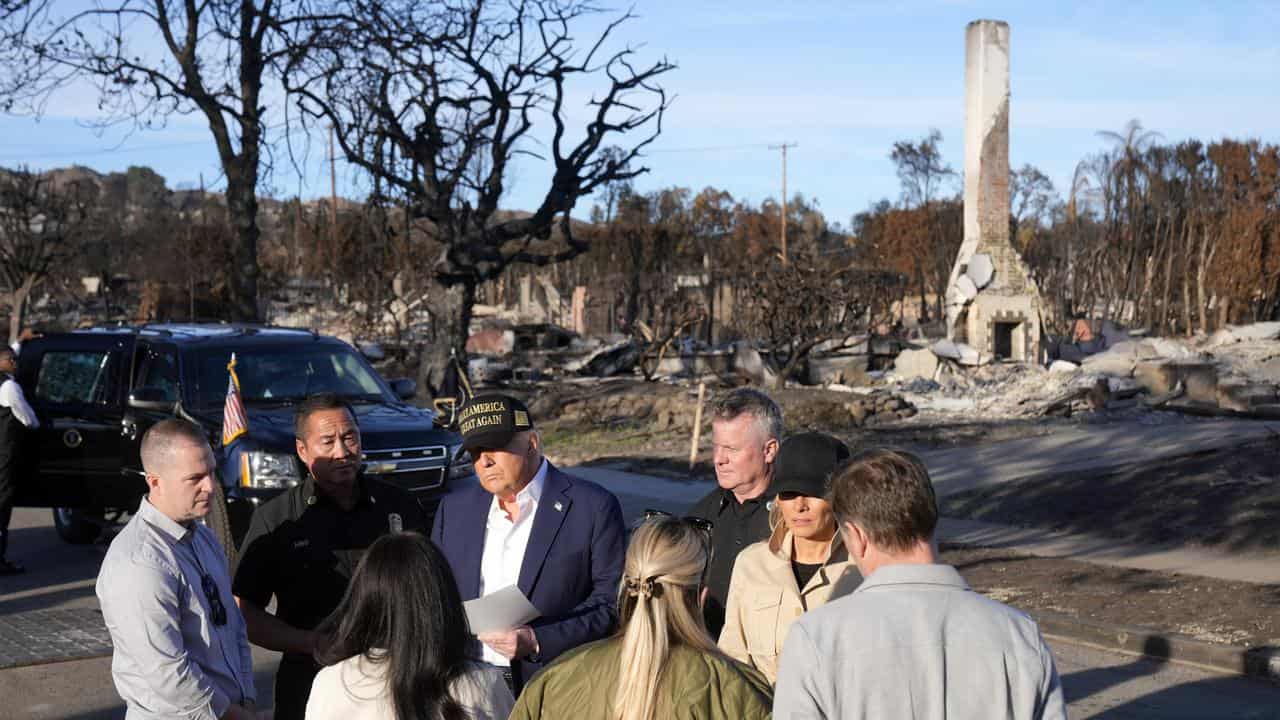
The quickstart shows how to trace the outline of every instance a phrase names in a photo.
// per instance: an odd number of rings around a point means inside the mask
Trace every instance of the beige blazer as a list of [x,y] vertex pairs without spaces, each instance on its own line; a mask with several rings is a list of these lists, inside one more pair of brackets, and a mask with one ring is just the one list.
[[839,534],[833,539],[826,563],[810,580],[803,589],[797,587],[791,564],[793,540],[790,532],[780,525],[774,534],[785,533],[775,544],[777,551],[771,549],[771,539],[750,545],[740,553],[733,568],[726,609],[725,623],[718,644],[726,654],[761,671],[772,684],[776,682],[778,656],[782,650],[790,626],[804,613],[837,598],[850,594],[861,582],[861,576],[839,543]]

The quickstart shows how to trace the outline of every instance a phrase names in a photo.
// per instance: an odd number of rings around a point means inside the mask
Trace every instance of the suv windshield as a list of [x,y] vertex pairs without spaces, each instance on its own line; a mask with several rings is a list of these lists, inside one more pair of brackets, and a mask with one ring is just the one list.
[[[374,375],[352,350],[333,346],[309,346],[304,348],[282,345],[277,347],[263,346],[235,349],[237,374],[243,400],[247,405],[286,404],[298,402],[310,394],[324,392],[335,393],[350,402],[386,402],[390,400]],[[228,385],[227,367],[233,348],[212,348],[195,353],[194,399],[197,407],[220,407],[224,404]]]

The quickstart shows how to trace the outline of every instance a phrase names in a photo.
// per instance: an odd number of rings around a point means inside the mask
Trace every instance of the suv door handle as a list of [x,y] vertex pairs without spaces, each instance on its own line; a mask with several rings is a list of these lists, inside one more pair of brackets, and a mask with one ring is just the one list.
[[122,421],[121,434],[130,441],[136,440],[137,436],[137,424],[132,421],[127,420]]

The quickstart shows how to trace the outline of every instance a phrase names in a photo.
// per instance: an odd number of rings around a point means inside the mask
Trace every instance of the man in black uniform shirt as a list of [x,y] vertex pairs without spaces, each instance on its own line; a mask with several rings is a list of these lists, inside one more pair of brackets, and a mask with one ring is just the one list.
[[[333,394],[311,395],[298,408],[295,420],[296,451],[309,471],[305,481],[262,506],[254,514],[232,588],[243,613],[250,642],[283,653],[275,684],[275,719],[302,720],[313,679],[319,668],[312,657],[316,644],[315,627],[340,604],[353,572],[366,548],[382,535],[403,530],[427,531],[426,519],[416,500],[407,492],[360,474],[361,448],[359,431],[351,409]],[[274,594],[278,605],[274,616],[265,610]]]
[[703,607],[704,620],[712,637],[717,639],[724,624],[725,608],[733,567],[738,554],[750,544],[766,539],[770,534],[768,499],[772,496],[767,492],[772,481],[783,428],[782,411],[766,393],[744,387],[730,393],[719,401],[714,408],[712,427],[715,472],[719,487],[696,503],[686,514],[706,519],[712,523],[713,558],[708,573],[708,596]]

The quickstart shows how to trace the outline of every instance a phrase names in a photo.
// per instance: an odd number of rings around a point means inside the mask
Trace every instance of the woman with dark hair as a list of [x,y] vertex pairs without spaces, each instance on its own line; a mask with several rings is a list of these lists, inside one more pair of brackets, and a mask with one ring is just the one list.
[[317,629],[321,638],[316,658],[324,667],[316,677],[306,709],[306,720],[505,720],[515,702],[499,670],[475,662],[467,655],[473,644],[462,602],[448,564],[438,549],[419,533],[400,533],[382,537],[370,546],[357,568],[343,602]]

